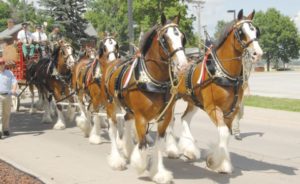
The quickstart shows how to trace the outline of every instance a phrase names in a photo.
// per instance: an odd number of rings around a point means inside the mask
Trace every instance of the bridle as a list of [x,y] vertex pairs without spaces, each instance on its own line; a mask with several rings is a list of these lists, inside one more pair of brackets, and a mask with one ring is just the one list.
[[65,51],[65,48],[69,47],[72,48],[73,51],[73,49],[71,45],[69,44],[65,44],[61,46],[60,47],[61,51],[63,55],[64,61],[66,61],[64,64],[70,69],[74,63],[69,61],[71,56],[72,56],[72,53],[68,53],[66,56],[64,49]]
[[105,45],[106,40],[109,40],[111,43],[111,39],[115,41],[117,44],[116,43],[116,48],[112,51],[107,52],[107,56],[108,58],[110,54],[114,54],[116,58],[118,58],[119,52],[118,53],[119,48],[118,44],[114,37],[110,36],[108,36],[104,38],[101,42],[103,43],[103,47],[107,47]]
[[174,23],[169,23],[171,24],[168,24],[161,28],[158,32],[158,36],[157,38],[163,51],[168,58],[163,60],[168,62],[177,52],[183,50],[184,52],[184,47],[180,47],[176,49],[171,52],[169,51],[169,47],[167,41],[164,36],[164,33],[165,35],[167,29],[171,27],[176,28],[178,28],[178,25]]
[[252,26],[252,20],[243,20],[241,21],[240,21],[233,26],[234,35],[236,39],[244,50],[248,48],[250,44],[254,41],[257,41],[259,36],[260,31],[259,30],[256,26],[257,33],[256,37],[246,42],[241,39],[241,35],[243,34],[242,27],[243,24],[246,23],[250,23]]

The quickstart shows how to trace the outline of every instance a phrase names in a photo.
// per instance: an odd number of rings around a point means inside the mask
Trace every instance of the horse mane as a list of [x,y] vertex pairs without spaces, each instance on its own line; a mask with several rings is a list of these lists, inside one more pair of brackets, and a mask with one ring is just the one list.
[[215,44],[215,46],[217,49],[222,46],[222,45],[225,41],[231,32],[232,30],[233,25],[237,22],[234,21],[233,21],[229,22],[229,23],[225,25],[224,29],[221,31],[221,35],[219,37],[216,41]]
[[157,30],[159,26],[160,25],[156,25],[152,27],[149,31],[144,34],[142,40],[141,38],[140,47],[141,52],[143,55],[147,55],[146,54],[150,47],[152,43],[153,39],[157,32]]

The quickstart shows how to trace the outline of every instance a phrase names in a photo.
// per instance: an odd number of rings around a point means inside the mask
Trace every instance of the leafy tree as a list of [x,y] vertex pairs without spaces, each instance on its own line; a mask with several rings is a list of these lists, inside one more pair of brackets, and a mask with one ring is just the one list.
[[288,63],[291,59],[295,59],[299,57],[300,39],[295,23],[287,16],[282,15],[279,11],[273,8],[269,8],[266,12],[259,11],[255,16],[254,22],[260,29],[262,33],[261,37],[259,42],[264,52],[263,56],[266,60],[267,64],[267,70],[269,71],[270,67],[270,63],[274,63],[277,69],[279,60],[281,60],[285,63]]
[[61,25],[66,33],[65,37],[72,41],[72,45],[77,48],[79,48],[80,43],[80,39],[78,38],[86,38],[87,36],[84,32],[87,26],[87,21],[83,17],[84,12],[85,14],[86,8],[86,0],[40,0],[40,4],[46,8],[43,11],[44,15],[47,16],[51,16],[55,22],[56,23]]
[[225,20],[221,20],[219,21],[218,21],[216,26],[216,30],[214,34],[214,37],[217,41],[223,33],[223,32],[225,28],[225,26],[230,22],[223,21]]
[[[196,38],[192,32],[192,23],[195,18],[194,16],[188,17],[187,13],[187,9],[186,5],[182,4],[177,0],[134,0],[133,3],[133,17],[135,24],[135,40],[138,40],[139,34],[141,32],[145,32],[154,25],[159,22],[161,13],[164,12],[168,18],[177,15],[179,11],[181,15],[180,27],[186,35],[188,39],[189,45],[196,46]],[[113,32],[117,32],[119,35],[119,39],[121,43],[125,43],[128,39],[127,33],[128,33],[127,27],[128,23],[127,12],[127,1],[121,0],[92,0],[89,5],[89,9],[85,15],[86,18],[91,21],[93,25],[97,28],[99,32],[108,31]]]
[[6,23],[8,18],[10,18],[11,11],[8,4],[2,1],[0,1],[0,13],[1,11],[0,18],[0,31],[2,31],[6,29],[7,25]]

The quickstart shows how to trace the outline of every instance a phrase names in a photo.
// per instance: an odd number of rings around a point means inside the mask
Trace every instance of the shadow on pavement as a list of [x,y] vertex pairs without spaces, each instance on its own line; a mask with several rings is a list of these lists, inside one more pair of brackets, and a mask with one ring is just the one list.
[[52,129],[53,125],[52,123],[50,124],[41,123],[42,115],[41,113],[34,113],[30,114],[26,112],[17,112],[11,114],[10,128],[12,133],[11,136],[23,135],[28,134],[33,134],[35,137],[44,133],[44,130],[51,129]]
[[259,137],[263,137],[264,133],[262,132],[248,132],[246,133],[242,133],[240,134],[243,139],[247,137],[258,135]]
[[[199,163],[205,162],[205,153],[201,158],[195,162],[185,162],[180,159],[172,159],[164,158],[164,161],[166,168],[173,172],[174,179],[184,179],[191,180],[204,178],[202,179],[209,179],[217,183],[230,183],[230,179],[243,175],[242,171],[273,171],[281,173],[287,175],[296,175],[295,171],[299,169],[293,167],[275,164],[248,158],[244,156],[235,153],[231,153],[231,158],[234,169],[233,173],[229,174],[222,174],[209,170],[206,166],[204,167],[193,165],[198,162]],[[144,176],[139,178],[140,180],[147,181],[151,181],[149,177]],[[204,149],[200,152],[206,152]]]

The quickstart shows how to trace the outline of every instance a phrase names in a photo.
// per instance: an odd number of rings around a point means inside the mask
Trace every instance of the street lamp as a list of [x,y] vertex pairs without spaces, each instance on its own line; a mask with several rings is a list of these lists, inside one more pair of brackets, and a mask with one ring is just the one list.
[[227,10],[227,13],[233,13],[233,20],[236,20],[236,11],[234,10]]
[[201,5],[205,4],[205,0],[188,0],[186,1],[192,4],[195,4],[195,6],[197,9],[198,16],[197,14],[198,20],[198,33],[200,39],[201,37],[201,13],[200,15],[201,11],[201,7],[202,8],[204,7]]

